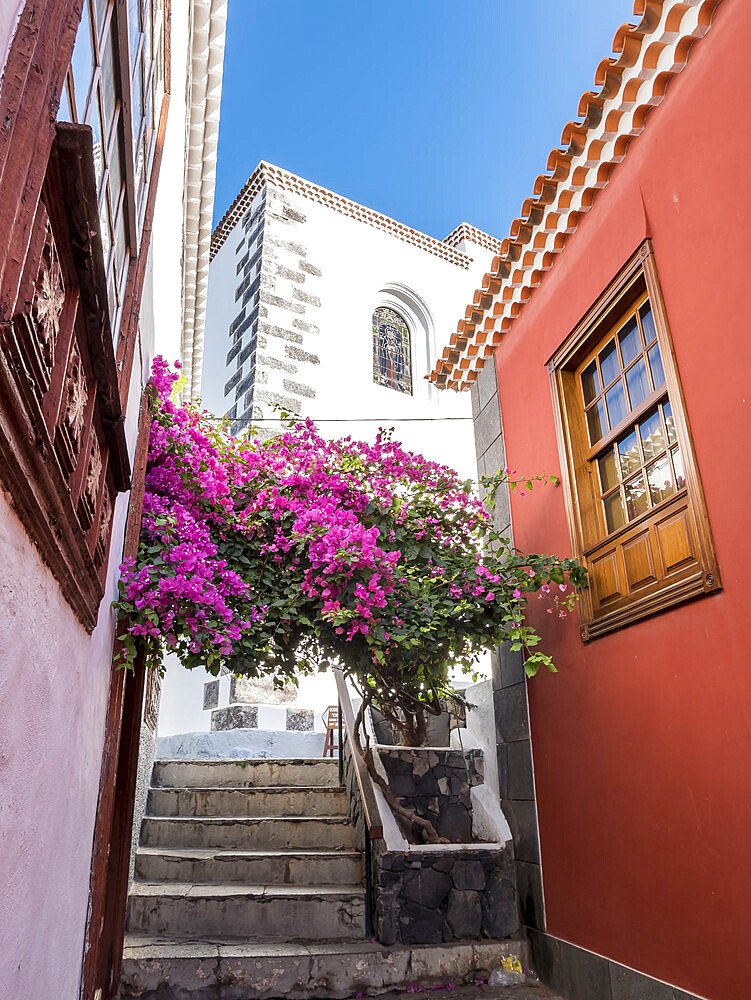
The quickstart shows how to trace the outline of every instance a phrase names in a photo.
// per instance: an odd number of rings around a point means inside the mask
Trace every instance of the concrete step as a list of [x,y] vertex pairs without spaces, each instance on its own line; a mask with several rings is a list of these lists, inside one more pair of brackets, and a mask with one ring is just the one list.
[[210,788],[221,787],[316,786],[338,786],[338,761],[334,759],[312,758],[290,759],[276,759],[265,758],[240,760],[156,760],[153,770],[152,787],[185,787]]
[[150,788],[146,813],[159,816],[202,817],[218,816],[231,817],[254,817],[347,816],[347,800],[345,788],[320,786],[307,788],[290,786],[228,788],[164,787]]
[[227,817],[212,817],[198,818],[145,816],[141,829],[141,844],[148,847],[177,848],[230,848],[238,850],[252,850],[349,849],[357,847],[355,829],[346,818],[340,816],[239,818]]
[[167,933],[174,937],[203,937],[207,935],[250,936],[256,941],[358,939],[365,936],[365,892],[360,888],[343,888],[328,886],[250,886],[229,884],[197,885],[190,883],[154,883],[134,882],[128,900],[128,931],[155,935]]
[[165,881],[199,883],[215,882],[221,883],[317,885],[360,886],[363,876],[363,860],[359,851],[328,851],[320,850],[298,851],[253,851],[198,849],[171,849],[140,847],[136,855],[135,872],[137,878],[149,882]]
[[[281,997],[297,1000],[308,998],[341,998],[375,994],[417,983],[423,986],[471,983],[498,967],[503,956],[516,953],[526,966],[530,965],[527,942],[510,940],[494,941],[451,942],[441,945],[398,946],[387,947],[365,941],[300,945],[285,943],[271,945],[218,938],[190,941],[126,936],[120,996],[122,1000],[264,1000]],[[539,1000],[550,995],[542,991]]]

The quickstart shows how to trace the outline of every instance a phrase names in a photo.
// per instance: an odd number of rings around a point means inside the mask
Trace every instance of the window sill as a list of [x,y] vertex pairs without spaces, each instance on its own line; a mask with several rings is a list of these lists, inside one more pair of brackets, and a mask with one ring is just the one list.
[[583,642],[587,642],[669,609],[688,600],[719,591],[722,587],[718,568],[709,571],[697,570],[689,575],[668,585],[662,585],[658,590],[601,615],[592,621],[581,622],[580,635]]

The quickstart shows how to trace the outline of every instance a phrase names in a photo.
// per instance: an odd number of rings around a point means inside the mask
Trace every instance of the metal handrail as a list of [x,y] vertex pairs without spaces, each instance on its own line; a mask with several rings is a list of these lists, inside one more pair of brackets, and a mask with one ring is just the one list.
[[383,839],[383,825],[372,779],[362,758],[357,750],[354,740],[355,724],[354,712],[347,688],[343,672],[340,667],[334,667],[338,695],[340,727],[339,752],[340,762],[342,758],[342,747],[341,726],[343,717],[347,740],[352,758],[356,778],[361,797],[368,841]]
[[366,901],[365,908],[366,936],[371,939],[375,934],[373,921],[374,903],[371,841],[383,839],[383,825],[372,779],[363,760],[356,747],[354,738],[355,728],[355,716],[343,672],[340,667],[333,667],[337,687],[339,715],[339,742],[338,746],[339,766],[339,782],[343,785],[343,742],[342,725],[343,721],[362,804],[363,816],[366,828],[364,857]]

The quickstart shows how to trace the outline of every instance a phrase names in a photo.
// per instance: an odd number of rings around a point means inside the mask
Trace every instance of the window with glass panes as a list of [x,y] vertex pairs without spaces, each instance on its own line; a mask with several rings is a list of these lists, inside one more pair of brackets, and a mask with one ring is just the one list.
[[668,399],[663,365],[650,300],[645,297],[621,319],[617,328],[582,366],[579,379],[586,419],[589,446],[598,452],[591,460],[596,464],[605,533],[614,532],[664,501],[686,485],[671,405]]
[[559,445],[562,459],[569,519],[575,552],[588,568],[591,586],[579,603],[583,638],[589,639],[681,601],[719,588],[719,578],[699,475],[696,466],[651,245],[647,241],[554,356],[548,367],[557,412]]
[[127,24],[123,23],[125,8],[114,0],[85,0],[69,69],[61,93],[58,120],[89,124],[92,128],[94,161],[99,195],[100,231],[104,255],[111,326],[115,340],[118,335],[130,259],[137,250],[145,208],[147,184],[156,135],[156,126],[164,90],[164,23],[163,0],[127,0]]

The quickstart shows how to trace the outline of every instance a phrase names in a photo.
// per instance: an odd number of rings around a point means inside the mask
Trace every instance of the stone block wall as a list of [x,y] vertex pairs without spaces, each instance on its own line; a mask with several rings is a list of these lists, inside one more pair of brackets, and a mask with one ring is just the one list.
[[[472,786],[482,783],[484,776],[483,755],[481,750],[462,751],[455,749],[429,749],[403,747],[399,748],[379,748],[379,755],[387,774],[390,791],[396,796],[400,804],[414,811],[418,816],[431,822],[439,836],[453,843],[469,844],[472,840],[472,810],[470,792]],[[409,842],[422,843],[419,829],[396,816]]]
[[315,370],[320,363],[316,345],[319,329],[316,319],[321,303],[319,289],[322,270],[309,261],[304,232],[307,216],[291,207],[289,194],[271,185],[266,186],[265,224],[260,276],[260,294],[255,386],[252,399],[252,415],[254,419],[274,417],[276,405],[293,414],[301,414],[303,400],[316,399]]
[[314,343],[320,328],[315,321],[320,304],[319,280],[323,271],[308,259],[308,251],[301,236],[306,222],[306,215],[292,208],[288,194],[267,183],[236,228],[233,237],[243,234],[236,246],[236,274],[234,292],[237,311],[229,327],[229,346],[225,392],[225,411],[228,418],[243,421],[275,418],[277,406],[293,414],[300,414],[303,399],[314,399],[316,394],[313,375],[320,362]]
[[[545,920],[531,744],[526,679],[522,655],[503,644],[493,658],[493,691],[496,726],[499,781],[501,805],[512,832],[520,915],[523,926],[545,930]],[[471,390],[478,476],[492,475],[506,466],[501,408],[494,362],[489,359]],[[513,540],[508,488],[504,486],[497,491],[494,524],[499,532]]]
[[[512,852],[507,848],[487,849],[441,845],[437,848],[411,848],[407,851],[390,849],[384,838],[371,842],[370,868],[373,891],[373,922],[376,939],[383,944],[427,944],[447,941],[512,937],[519,927]],[[357,843],[364,849],[367,830],[353,763],[346,740],[343,752],[343,779],[348,796],[350,818],[357,832]],[[476,779],[482,780],[477,760],[469,764]]]
[[377,841],[373,854],[373,874],[376,887],[375,926],[377,939],[385,945],[435,943],[457,940],[509,937],[518,931],[518,919],[513,860],[508,850],[467,849],[411,850],[407,853],[387,850],[383,841]]

